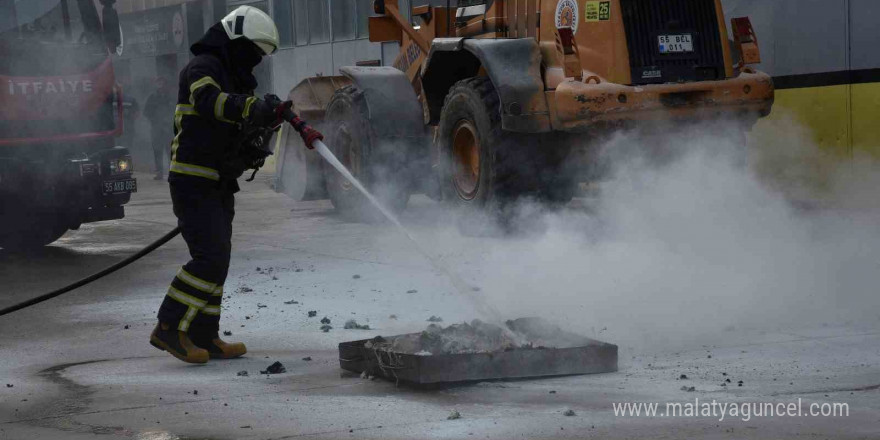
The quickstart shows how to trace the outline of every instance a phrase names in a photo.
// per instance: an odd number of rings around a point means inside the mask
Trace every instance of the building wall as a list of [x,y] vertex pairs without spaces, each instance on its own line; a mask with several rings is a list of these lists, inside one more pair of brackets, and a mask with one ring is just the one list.
[[134,12],[168,6],[177,5],[188,2],[197,1],[202,1],[200,0],[117,0],[115,9],[121,14]]
[[776,103],[770,121],[791,117],[809,127],[817,144],[836,155],[848,157],[864,152],[880,155],[880,49],[880,30],[877,26],[880,15],[880,2],[873,0],[723,0],[727,17],[750,16],[759,40],[763,63],[757,67],[773,75],[777,86]]
[[[366,17],[371,11],[371,0],[270,0],[268,4],[271,14],[281,30],[282,36],[282,48],[271,58],[272,72],[272,92],[285,97],[292,88],[305,78],[320,75],[328,76],[337,75],[340,67],[363,61],[379,60],[381,65],[389,65],[397,53],[396,44],[369,43]],[[241,4],[257,4],[265,2],[232,0],[229,7]],[[346,24],[353,27],[342,33],[338,28],[342,19],[347,19]],[[284,33],[289,33],[289,39],[284,42]],[[316,7],[321,9],[321,15],[316,14]],[[402,4],[411,0],[401,0]],[[285,32],[284,27],[290,29]]]

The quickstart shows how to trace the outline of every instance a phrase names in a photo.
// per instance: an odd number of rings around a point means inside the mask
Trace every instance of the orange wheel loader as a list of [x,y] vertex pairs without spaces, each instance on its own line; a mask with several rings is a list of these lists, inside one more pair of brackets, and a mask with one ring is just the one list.
[[[771,77],[750,67],[760,62],[759,43],[748,18],[732,18],[730,36],[720,0],[459,0],[455,6],[422,6],[413,8],[408,21],[396,0],[375,0],[369,23],[370,42],[400,42],[400,51],[392,67],[341,67],[339,76],[309,77],[292,89],[289,96],[296,111],[320,126],[336,156],[392,209],[403,210],[411,193],[422,192],[457,206],[479,208],[529,194],[549,202],[564,203],[571,199],[579,183],[591,178],[593,171],[590,141],[619,129],[658,120],[697,121],[733,117],[747,130],[758,118],[769,115],[775,97]],[[359,194],[333,170],[325,167],[301,148],[288,148],[281,159],[280,188],[299,199],[330,198],[337,210],[358,216],[370,211]]]

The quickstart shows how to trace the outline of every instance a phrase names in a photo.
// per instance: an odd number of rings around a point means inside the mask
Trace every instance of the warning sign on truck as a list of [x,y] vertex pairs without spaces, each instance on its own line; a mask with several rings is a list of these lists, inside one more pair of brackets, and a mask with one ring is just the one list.
[[587,1],[585,4],[585,21],[588,22],[609,21],[611,14],[611,1]]

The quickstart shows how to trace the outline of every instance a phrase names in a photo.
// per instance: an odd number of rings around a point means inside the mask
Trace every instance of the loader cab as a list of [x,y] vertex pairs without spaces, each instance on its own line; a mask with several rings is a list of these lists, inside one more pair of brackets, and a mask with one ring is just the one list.
[[[451,0],[447,2],[440,0],[431,0],[429,5],[413,7],[413,16],[428,14],[431,9],[444,16],[443,23],[435,24],[437,32],[432,36],[439,37],[500,38],[524,38],[528,37],[539,38],[538,31],[540,27],[541,14],[539,10],[540,2],[536,0]],[[375,5],[378,14],[383,14],[385,0],[376,0]],[[445,16],[447,8],[450,12],[449,17]],[[445,33],[448,28],[450,33]],[[572,2],[576,0],[565,0]]]
[[463,26],[470,20],[481,16],[485,16],[487,10],[495,0],[463,0],[458,2],[455,18],[456,16],[456,26]]

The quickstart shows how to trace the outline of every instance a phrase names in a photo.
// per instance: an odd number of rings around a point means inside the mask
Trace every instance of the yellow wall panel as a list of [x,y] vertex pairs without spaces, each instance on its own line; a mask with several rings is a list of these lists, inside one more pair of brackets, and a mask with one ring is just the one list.
[[769,117],[759,120],[750,136],[750,145],[757,147],[752,158],[756,172],[772,186],[780,190],[793,200],[810,201],[824,200],[828,195],[833,176],[842,162],[851,158],[850,85],[834,86],[777,90],[774,107]]
[[849,157],[855,152],[869,152],[880,157],[880,83],[861,84],[793,89],[777,90],[773,112],[770,117],[759,122],[758,129],[767,129],[766,124],[778,123],[786,118],[792,117],[811,131],[815,143],[826,151]]
[[852,84],[852,113],[853,147],[856,152],[865,151],[869,152],[880,158],[880,83]]
[[814,140],[819,147],[833,153],[847,156],[851,154],[850,122],[849,117],[849,85],[776,90],[776,100],[771,115],[766,121],[762,120],[759,124],[778,123],[792,117],[812,131]]
[[[777,90],[775,103],[771,116],[758,121],[751,134],[749,143],[758,147],[754,161],[758,174],[783,191],[792,199],[817,201],[828,197],[841,163],[866,151],[880,159],[880,83],[861,84]],[[777,142],[781,132],[791,126],[793,121],[798,124],[792,132],[782,133],[782,138],[787,140],[789,144]],[[791,142],[802,128],[805,142]]]

